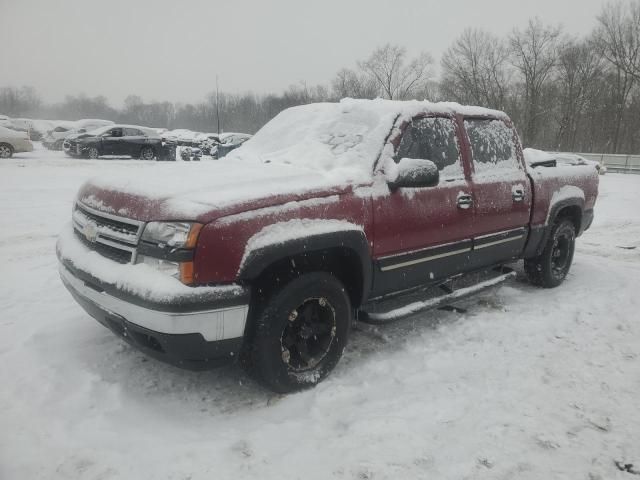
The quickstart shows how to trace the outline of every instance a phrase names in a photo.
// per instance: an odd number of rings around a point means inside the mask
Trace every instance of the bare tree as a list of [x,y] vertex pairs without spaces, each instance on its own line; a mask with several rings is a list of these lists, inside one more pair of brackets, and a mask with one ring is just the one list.
[[513,64],[521,73],[523,82],[524,108],[524,127],[523,134],[525,142],[534,145],[537,140],[540,116],[544,113],[541,109],[542,95],[545,87],[552,75],[557,62],[559,38],[561,30],[557,27],[543,25],[540,19],[536,18],[529,21],[527,28],[523,30],[515,29],[509,37],[509,42],[513,60]]
[[430,67],[433,63],[432,57],[424,52],[407,64],[406,59],[406,48],[387,44],[375,50],[367,60],[359,63],[360,68],[376,82],[383,96],[389,99],[405,99],[412,98],[418,92],[423,90],[431,75]]
[[370,99],[378,97],[379,88],[376,80],[361,72],[346,68],[343,68],[337,73],[332,82],[332,93],[334,98],[339,99],[348,97],[353,98],[361,98]]
[[621,140],[620,136],[625,113],[631,92],[640,77],[640,0],[626,2],[610,3],[605,6],[598,18],[598,26],[594,35],[594,43],[603,57],[611,66],[613,70],[614,87],[615,119],[611,142],[611,149],[614,153],[618,152]]
[[442,69],[442,93],[446,96],[461,103],[480,105],[504,110],[509,80],[508,67],[509,52],[504,42],[495,36],[485,31],[474,29],[466,29],[445,52],[441,61]]
[[593,48],[590,42],[570,39],[560,48],[557,65],[557,82],[559,90],[559,100],[558,105],[560,118],[556,136],[556,149],[571,151],[576,148],[580,120],[585,116],[587,108],[597,94],[598,87],[603,74],[602,59]]
[[624,2],[608,3],[603,9],[598,18],[599,25],[596,31],[597,44],[603,57],[610,62],[638,80],[640,80],[640,0]]

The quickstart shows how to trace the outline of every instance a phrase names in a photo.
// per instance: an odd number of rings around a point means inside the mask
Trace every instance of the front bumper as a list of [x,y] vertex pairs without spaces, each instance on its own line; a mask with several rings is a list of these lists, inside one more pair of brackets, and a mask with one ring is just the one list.
[[141,301],[137,302],[123,292],[124,299],[112,288],[106,288],[87,274],[74,268],[62,261],[60,268],[61,279],[76,301],[94,318],[129,343],[151,356],[176,366],[193,370],[203,370],[230,363],[237,359],[242,345],[248,310],[248,297],[216,298],[217,306],[211,302],[203,303],[200,309],[197,304],[189,304],[175,311]]

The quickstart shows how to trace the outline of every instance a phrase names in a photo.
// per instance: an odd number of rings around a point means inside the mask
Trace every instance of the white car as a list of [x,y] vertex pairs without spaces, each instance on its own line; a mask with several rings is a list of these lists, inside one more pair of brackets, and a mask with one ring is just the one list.
[[10,127],[11,125],[11,118],[5,115],[0,115],[0,126],[5,127]]
[[65,138],[72,134],[79,134],[92,131],[98,128],[114,125],[114,122],[105,120],[93,119],[85,119],[74,122],[58,122],[58,125],[44,136],[42,140],[43,146],[51,150],[62,150],[62,146]]
[[0,159],[10,158],[14,153],[29,152],[33,151],[33,145],[29,138],[28,133],[17,131],[0,126]]

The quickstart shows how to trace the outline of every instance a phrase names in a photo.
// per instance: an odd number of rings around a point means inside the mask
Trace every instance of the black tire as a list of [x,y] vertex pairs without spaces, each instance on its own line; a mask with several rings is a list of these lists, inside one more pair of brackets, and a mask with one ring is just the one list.
[[245,366],[256,379],[275,392],[286,393],[314,386],[326,377],[337,364],[347,344],[352,318],[352,310],[350,300],[342,283],[330,273],[314,272],[301,275],[267,298],[262,307],[256,309],[253,333],[250,337],[249,356]]
[[143,147],[140,152],[140,159],[143,160],[153,160],[155,156],[155,153],[153,148],[149,147]]
[[87,151],[87,158],[92,159],[98,159],[99,157],[99,152],[97,148],[98,147],[90,147]]
[[570,270],[575,250],[576,227],[571,219],[565,218],[559,218],[555,223],[542,253],[537,257],[525,260],[525,270],[531,283],[546,288],[554,288],[560,285],[564,281]]
[[10,144],[4,143],[0,143],[0,159],[7,159],[12,157],[13,153],[13,148]]

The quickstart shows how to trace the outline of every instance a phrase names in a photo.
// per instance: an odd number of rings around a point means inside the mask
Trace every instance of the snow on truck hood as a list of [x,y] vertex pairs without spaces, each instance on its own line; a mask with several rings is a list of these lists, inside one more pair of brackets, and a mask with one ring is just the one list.
[[375,162],[382,156],[381,162],[392,162],[389,150],[383,148],[395,122],[425,112],[452,114],[505,116],[501,112],[449,103],[435,103],[414,101],[360,100],[346,99],[338,103],[318,103],[290,108],[281,112],[241,147],[217,162],[203,162],[199,164],[159,164],[138,178],[101,178],[92,180],[80,191],[80,199],[91,206],[141,220],[192,219],[208,214],[208,220],[215,218],[214,210],[228,214],[256,208],[255,200],[265,201],[259,206],[269,206],[291,200],[293,196],[308,198],[315,192],[317,197],[348,189],[350,185],[371,183]]
[[347,190],[348,183],[338,181],[333,175],[295,166],[220,160],[216,161],[186,164],[158,164],[144,171],[138,179],[125,176],[102,177],[89,180],[80,190],[78,199],[90,207],[113,214],[144,221],[159,220],[194,220],[209,221],[224,216],[295,200],[300,200],[315,196],[331,195]]

